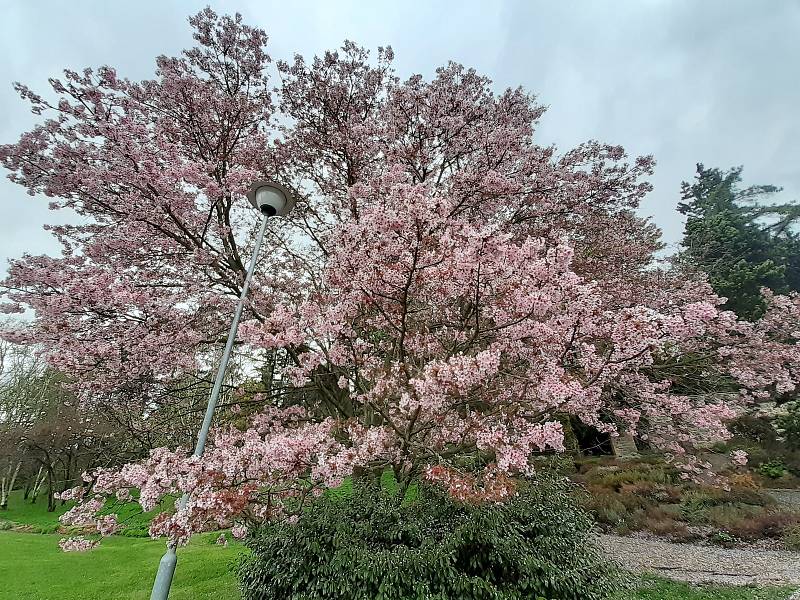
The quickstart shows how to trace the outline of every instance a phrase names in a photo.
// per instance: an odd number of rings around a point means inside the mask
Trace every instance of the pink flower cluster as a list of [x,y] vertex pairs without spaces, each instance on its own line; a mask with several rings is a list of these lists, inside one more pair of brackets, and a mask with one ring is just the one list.
[[748,452],[741,450],[735,450],[731,452],[731,462],[738,466],[745,466],[748,461]]
[[82,536],[75,536],[77,537],[63,538],[59,542],[59,546],[63,552],[82,552],[91,550],[98,546],[99,542],[98,540],[91,540],[87,539]]
[[[101,535],[111,535],[118,527],[115,515],[97,515],[104,507],[103,497],[114,495],[122,499],[136,499],[144,511],[150,511],[166,496],[191,495],[186,505],[158,515],[151,521],[150,532],[152,536],[165,536],[184,544],[193,532],[228,527],[245,512],[258,519],[291,518],[284,510],[285,501],[292,500],[293,505],[321,489],[338,485],[358,466],[364,466],[382,458],[388,465],[393,446],[391,434],[379,427],[366,428],[355,423],[341,428],[331,419],[316,423],[305,420],[301,409],[289,409],[284,413],[272,410],[256,416],[253,427],[244,431],[233,428],[220,429],[201,460],[181,449],[172,451],[162,448],[153,451],[148,459],[113,470],[101,469],[94,472],[93,496],[82,500],[60,518],[64,524],[94,526]],[[246,533],[245,525],[238,523],[233,526],[232,535],[239,538]]]

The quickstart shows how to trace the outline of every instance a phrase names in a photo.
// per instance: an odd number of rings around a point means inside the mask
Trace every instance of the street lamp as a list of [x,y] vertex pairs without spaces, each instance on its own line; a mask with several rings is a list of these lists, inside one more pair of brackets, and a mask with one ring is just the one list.
[[[295,200],[287,188],[271,181],[259,180],[252,184],[247,194],[248,201],[263,215],[248,269],[230,328],[222,358],[217,371],[215,381],[209,398],[205,415],[198,437],[194,453],[196,457],[202,456],[232,350],[247,293],[255,268],[269,217],[287,215],[295,205]],[[151,600],[167,600],[177,561],[176,544],[170,543],[166,552],[161,559],[151,594]],[[190,495],[186,492],[179,501],[179,510],[185,509]]]
[[[274,216],[286,216],[294,207],[295,201],[290,191],[285,187],[271,181],[265,180],[258,180],[252,184],[247,194],[247,198],[254,207],[267,217]],[[254,251],[254,257],[258,252],[258,245]]]

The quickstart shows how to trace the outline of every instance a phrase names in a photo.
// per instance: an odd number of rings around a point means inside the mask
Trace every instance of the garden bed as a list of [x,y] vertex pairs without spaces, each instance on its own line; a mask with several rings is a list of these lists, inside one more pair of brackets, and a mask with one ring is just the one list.
[[687,542],[727,547],[800,550],[800,511],[781,503],[760,486],[760,482],[749,473],[730,476],[728,488],[717,485],[703,485],[681,479],[678,470],[658,459],[620,461],[610,458],[578,460],[572,479],[582,485],[587,493],[582,500],[583,505],[592,513],[603,531],[608,533],[650,535],[676,542]]

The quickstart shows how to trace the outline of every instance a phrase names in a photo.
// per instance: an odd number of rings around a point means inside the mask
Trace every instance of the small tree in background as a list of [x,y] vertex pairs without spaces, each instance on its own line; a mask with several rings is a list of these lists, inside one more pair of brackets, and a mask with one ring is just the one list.
[[26,489],[34,491],[30,499],[35,503],[38,489],[46,484],[48,509],[52,511],[56,505],[54,495],[80,483],[83,470],[120,463],[142,456],[141,445],[121,428],[114,415],[95,405],[79,403],[62,375],[56,372],[37,356],[36,348],[0,342],[0,508],[6,508],[9,493],[14,489],[14,484],[24,481]]

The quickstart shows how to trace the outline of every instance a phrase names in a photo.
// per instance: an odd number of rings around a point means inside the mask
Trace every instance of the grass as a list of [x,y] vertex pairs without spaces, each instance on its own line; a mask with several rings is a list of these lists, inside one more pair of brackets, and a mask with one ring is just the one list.
[[[164,541],[129,538],[136,537],[147,538],[147,528],[150,518],[162,509],[146,513],[135,503],[108,505],[107,510],[118,514],[123,527],[122,536],[105,537],[98,548],[86,553],[63,553],[57,543],[64,535],[55,533],[60,524],[57,518],[71,507],[70,503],[61,506],[59,502],[54,512],[47,512],[46,498],[40,497],[35,505],[23,500],[22,491],[15,491],[10,496],[8,510],[0,512],[0,520],[24,526],[26,532],[0,530],[0,600],[22,599],[31,600],[94,600],[98,598],[147,600],[159,560],[165,549]],[[179,563],[170,599],[196,599],[233,600],[239,598],[236,579],[229,566],[243,547],[235,544],[226,549],[214,543],[218,534],[197,535],[187,547],[179,550]],[[167,499],[162,506],[172,504]]]
[[23,501],[23,494],[21,489],[10,493],[8,510],[0,511],[0,520],[30,526],[37,531],[47,533],[54,532],[59,525],[58,517],[69,509],[70,505],[61,506],[59,501],[54,512],[47,512],[47,499],[44,494],[40,495],[36,503],[32,504],[28,501]]
[[778,588],[774,587],[764,588],[705,585],[700,586],[656,578],[647,577],[641,580],[634,591],[625,594],[617,600],[786,600],[791,594],[794,588],[782,587]]
[[[16,490],[10,494],[8,510],[0,512],[0,526],[5,522],[26,526],[26,530],[38,533],[56,533],[60,525],[58,518],[75,503],[69,502],[63,505],[58,500],[55,512],[47,512],[47,497],[40,496],[36,504],[23,500],[23,490]],[[104,512],[115,513],[122,528],[119,534],[128,537],[148,537],[148,528],[150,520],[160,512],[168,511],[173,507],[174,499],[166,497],[154,510],[144,513],[136,502],[123,503],[111,501],[107,502]],[[331,495],[347,499],[352,493],[352,479],[347,477],[339,487],[328,490]],[[391,471],[386,470],[381,477],[381,486],[392,492],[396,492],[398,485]],[[416,484],[412,484],[406,491],[406,500],[413,500],[416,496],[418,489]]]
[[[106,538],[98,548],[84,553],[63,553],[58,546],[59,535],[0,531],[0,600],[95,600],[99,598],[119,600],[144,600],[148,598],[158,562],[165,549],[163,541],[115,537]],[[242,550],[242,546],[232,545],[226,548],[213,544],[218,534],[203,534],[195,537],[187,547],[179,550],[179,561],[169,600],[235,600],[239,598],[236,579],[231,569],[231,563]]]

